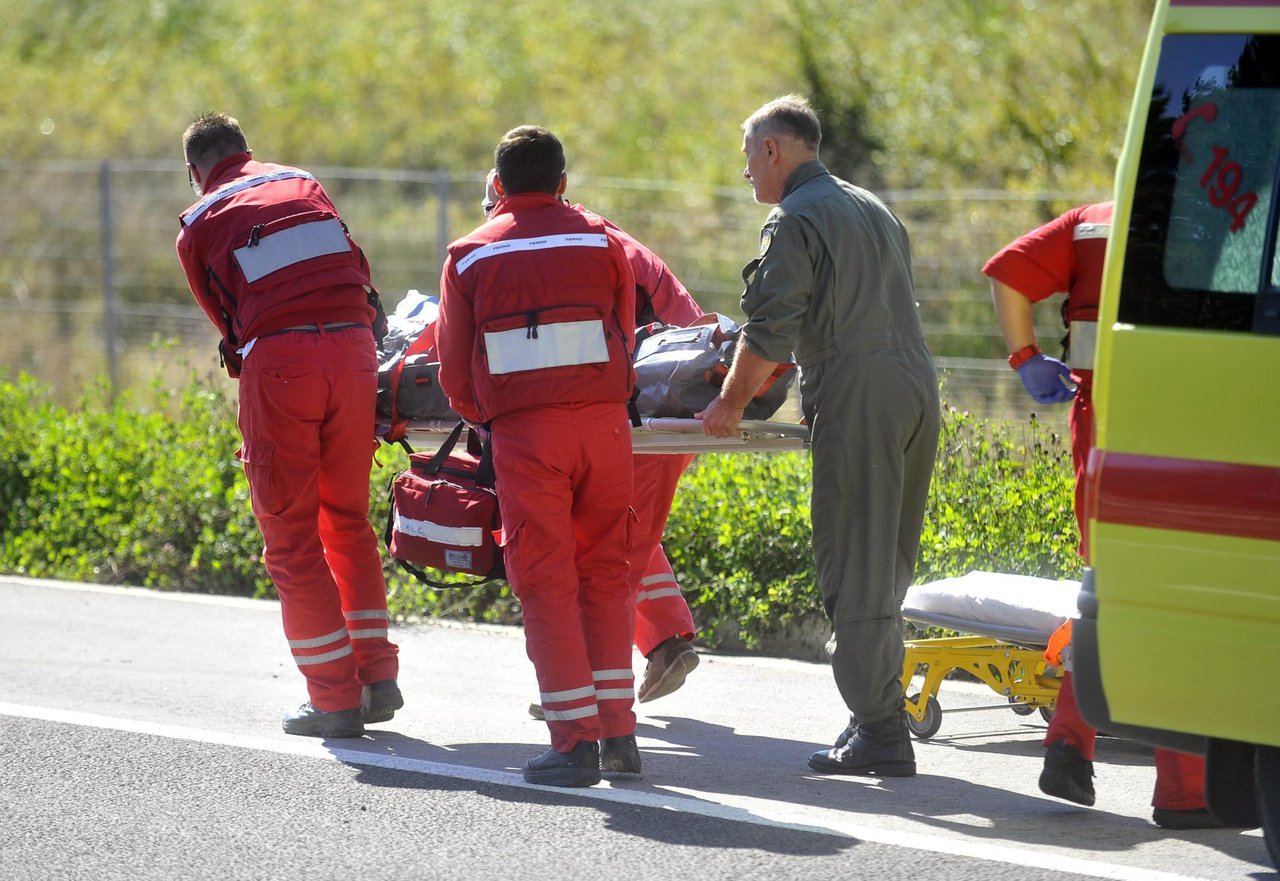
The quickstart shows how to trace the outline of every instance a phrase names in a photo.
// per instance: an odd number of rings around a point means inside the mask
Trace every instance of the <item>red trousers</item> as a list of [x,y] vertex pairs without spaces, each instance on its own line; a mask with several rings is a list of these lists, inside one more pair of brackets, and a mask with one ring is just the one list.
[[1072,377],[1077,384],[1077,393],[1073,400],[1069,418],[1073,467],[1075,477],[1074,510],[1080,534],[1079,555],[1088,561],[1087,519],[1083,489],[1085,472],[1089,455],[1095,445],[1094,409],[1091,396],[1092,370],[1073,372]]
[[632,538],[632,550],[628,557],[630,568],[629,580],[635,603],[634,645],[646,656],[668,638],[679,635],[691,640],[695,632],[693,618],[662,547],[661,541],[679,479],[694,457],[690,455],[634,455],[633,480],[633,505],[637,519]]
[[324,711],[358,707],[362,685],[397,677],[397,648],[389,641],[386,593],[379,544],[368,518],[370,468],[375,442],[372,435],[377,376],[374,341],[367,326],[319,332],[290,332],[258,338],[245,358],[239,382],[239,425],[243,442],[238,454],[248,479],[253,510],[264,540],[264,562],[280,598],[284,631],[295,660],[306,681],[311,704]]
[[630,426],[625,404],[548,405],[506,413],[492,420],[492,447],[503,529],[507,578],[522,605],[527,653],[533,663],[553,749],[568,753],[576,743],[634,733],[634,678],[630,659],[634,612],[628,580],[632,490],[632,455]]
[[[1181,810],[1205,807],[1204,788],[1205,769],[1203,757],[1157,748],[1155,752],[1156,778],[1153,805],[1161,809]],[[1070,414],[1073,463],[1076,477],[1075,510],[1081,536],[1080,554],[1087,559],[1087,526],[1082,489],[1085,467],[1095,439],[1094,412],[1091,397],[1092,371],[1072,374],[1079,387]],[[1093,761],[1096,732],[1081,716],[1075,699],[1072,677],[1068,671],[1064,677],[1045,741],[1046,746],[1063,739],[1080,751],[1088,761]]]

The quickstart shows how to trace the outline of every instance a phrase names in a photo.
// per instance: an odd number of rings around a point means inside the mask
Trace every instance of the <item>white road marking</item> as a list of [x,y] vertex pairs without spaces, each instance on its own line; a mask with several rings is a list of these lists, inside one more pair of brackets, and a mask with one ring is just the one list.
[[92,584],[42,579],[36,579],[5,575],[3,579],[4,583],[25,587],[34,587],[42,589],[53,589],[180,602],[196,604],[279,612],[279,603],[275,600],[219,595],[156,590],[151,588]]
[[598,787],[563,789],[528,784],[516,773],[329,746],[315,738],[278,739],[111,717],[88,713],[0,702],[0,715],[132,733],[408,772],[487,784],[577,796],[588,799],[691,814],[717,819],[847,838],[910,849],[1119,881],[1205,881],[1194,877],[1027,849],[1020,850],[978,841],[867,826],[845,819],[840,812],[817,810],[766,799],[710,793],[665,786],[661,792],[639,791],[602,785]]

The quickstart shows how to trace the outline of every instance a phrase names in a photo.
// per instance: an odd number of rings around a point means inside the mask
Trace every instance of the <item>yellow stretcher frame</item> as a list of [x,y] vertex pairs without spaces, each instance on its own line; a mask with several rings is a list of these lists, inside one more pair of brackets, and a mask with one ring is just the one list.
[[[1007,700],[1007,704],[990,705],[955,709],[950,712],[990,710],[1008,708],[1018,715],[1029,715],[1038,710],[1046,723],[1052,716],[1061,684],[1062,670],[1049,664],[1043,655],[1048,640],[1008,638],[1016,634],[992,626],[993,634],[929,638],[906,641],[901,682],[904,694],[904,711],[909,729],[917,739],[927,740],[936,734],[941,725],[943,710],[936,696],[943,681],[953,670],[961,670],[974,676]],[[960,631],[972,630],[974,622],[904,610],[904,618],[914,623]],[[923,681],[919,691],[913,694],[913,682],[922,669]],[[1025,630],[1015,636],[1026,636]]]

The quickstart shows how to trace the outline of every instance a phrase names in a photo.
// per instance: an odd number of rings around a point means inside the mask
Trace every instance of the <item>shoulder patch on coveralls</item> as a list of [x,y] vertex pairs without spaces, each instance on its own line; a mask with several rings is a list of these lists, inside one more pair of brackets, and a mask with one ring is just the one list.
[[771,228],[766,226],[761,232],[760,247],[758,257],[763,258],[766,254],[771,244],[773,236]]

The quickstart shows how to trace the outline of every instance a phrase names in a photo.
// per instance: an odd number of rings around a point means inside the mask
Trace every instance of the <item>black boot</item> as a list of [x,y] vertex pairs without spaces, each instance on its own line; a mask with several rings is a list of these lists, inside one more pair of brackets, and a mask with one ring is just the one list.
[[641,759],[634,734],[610,738],[606,738],[600,741],[601,752],[600,757],[601,771],[608,773],[622,773],[639,774],[641,770]]
[[889,718],[872,722],[858,722],[852,734],[843,745],[813,753],[809,760],[809,767],[821,773],[902,777],[914,776],[916,772],[914,754],[904,714],[899,712]]
[[850,713],[849,722],[847,726],[836,739],[832,748],[838,749],[844,747],[857,731],[859,723],[855,715]]
[[1083,758],[1080,751],[1063,740],[1057,740],[1048,748],[1039,781],[1039,787],[1044,793],[1087,806],[1094,806],[1096,798],[1093,780],[1094,775],[1092,762]]
[[591,786],[601,781],[599,744],[595,741],[578,741],[570,752],[564,753],[549,749],[540,755],[528,760],[523,766],[523,777],[526,782],[546,785],[570,787]]
[[329,738],[363,737],[364,731],[360,708],[356,708],[334,711],[323,711],[317,709],[308,701],[302,705],[295,711],[285,712],[282,721],[283,730],[288,734]]
[[363,720],[366,724],[390,721],[394,717],[395,711],[403,708],[404,700],[395,680],[391,679],[376,682],[362,688],[361,712]]

